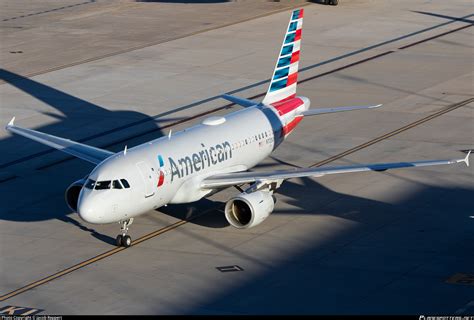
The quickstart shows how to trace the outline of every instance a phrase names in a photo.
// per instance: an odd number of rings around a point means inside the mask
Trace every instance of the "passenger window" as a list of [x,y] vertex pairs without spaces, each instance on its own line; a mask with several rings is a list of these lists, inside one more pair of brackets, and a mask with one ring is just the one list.
[[84,187],[88,188],[89,189],[93,189],[96,182],[96,181],[89,179],[88,179],[85,184]]
[[118,180],[114,180],[113,183],[113,189],[122,189],[122,186]]
[[105,181],[98,181],[95,185],[95,190],[99,190],[110,189],[111,185],[111,181],[109,180]]
[[125,189],[126,188],[130,188],[130,186],[127,180],[124,179],[120,179],[121,182]]

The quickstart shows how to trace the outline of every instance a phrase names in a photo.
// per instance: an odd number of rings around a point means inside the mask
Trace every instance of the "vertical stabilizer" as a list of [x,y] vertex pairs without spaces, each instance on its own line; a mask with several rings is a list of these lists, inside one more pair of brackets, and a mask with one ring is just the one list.
[[276,64],[269,88],[262,102],[266,104],[269,104],[295,97],[297,84],[298,67],[300,54],[301,36],[303,20],[303,9],[297,9],[292,12],[290,20]]

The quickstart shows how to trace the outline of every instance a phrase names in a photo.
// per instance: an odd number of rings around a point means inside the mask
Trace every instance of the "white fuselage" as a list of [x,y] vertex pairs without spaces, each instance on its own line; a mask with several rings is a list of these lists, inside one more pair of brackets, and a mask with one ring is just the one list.
[[214,191],[201,188],[201,181],[208,176],[223,173],[245,171],[255,166],[269,155],[283,140],[289,132],[282,133],[282,128],[288,123],[294,120],[298,113],[309,108],[309,99],[301,97],[302,104],[290,112],[282,116],[271,106],[258,105],[240,110],[229,114],[224,117],[211,117],[199,124],[179,132],[140,145],[123,152],[118,153],[100,163],[91,173],[88,178],[96,182],[126,179],[130,186],[129,188],[97,190],[83,187],[79,197],[78,212],[82,219],[91,223],[107,223],[125,220],[170,203],[186,203],[196,201]]

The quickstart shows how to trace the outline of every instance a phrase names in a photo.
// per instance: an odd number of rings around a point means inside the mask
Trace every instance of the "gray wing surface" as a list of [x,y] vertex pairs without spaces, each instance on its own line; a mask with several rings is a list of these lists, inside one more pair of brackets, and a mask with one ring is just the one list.
[[325,175],[347,173],[371,171],[382,171],[401,168],[418,167],[454,164],[462,162],[469,166],[469,160],[470,150],[466,157],[462,159],[442,160],[418,161],[412,162],[385,163],[344,166],[307,168],[266,172],[243,172],[220,174],[208,177],[202,181],[201,188],[216,188],[263,181],[267,181],[284,180],[292,178],[311,177],[320,177]]
[[6,130],[54,148],[61,151],[92,163],[97,164],[114,154],[113,152],[82,144],[71,140],[58,137],[33,130],[14,126],[14,117],[6,127]]
[[335,107],[336,108],[320,108],[310,109],[302,112],[301,114],[305,116],[310,116],[323,114],[341,112],[358,110],[379,108],[383,105],[381,104],[377,104],[379,105],[359,106]]
[[221,97],[233,103],[240,105],[244,107],[250,107],[254,106],[258,104],[259,103],[248,99],[238,97],[226,94],[223,94]]

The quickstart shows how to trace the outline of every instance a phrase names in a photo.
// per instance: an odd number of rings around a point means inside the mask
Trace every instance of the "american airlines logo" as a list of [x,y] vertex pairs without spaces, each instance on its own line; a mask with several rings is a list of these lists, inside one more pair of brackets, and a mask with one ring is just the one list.
[[164,169],[164,161],[161,155],[158,155],[159,169],[159,176],[157,186],[158,187],[162,186],[164,182]]
[[[176,160],[170,157],[168,158],[171,170],[171,182],[177,178],[182,178],[205,169],[232,158],[232,153],[231,144],[227,141],[216,145],[209,148],[205,148],[204,144],[200,144],[204,147],[204,149],[196,153],[180,158]],[[162,166],[160,162],[160,170]]]

